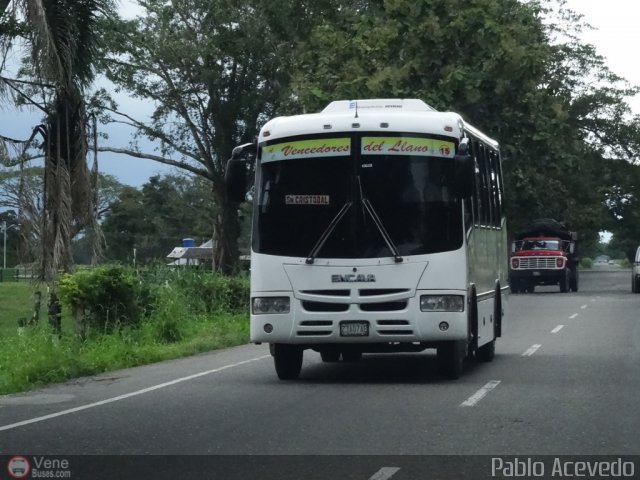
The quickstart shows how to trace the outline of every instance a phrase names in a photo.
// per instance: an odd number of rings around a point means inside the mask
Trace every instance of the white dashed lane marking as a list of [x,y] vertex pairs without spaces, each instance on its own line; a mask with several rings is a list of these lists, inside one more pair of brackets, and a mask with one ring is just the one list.
[[473,407],[481,400],[492,390],[496,388],[501,382],[500,380],[492,380],[486,384],[480,389],[470,397],[461,404],[462,407]]
[[577,317],[578,315],[578,313],[575,313],[569,317],[569,319],[573,319]]
[[554,334],[559,332],[564,326],[565,325],[558,325],[558,326],[554,328],[551,332],[551,333],[555,333]]
[[543,345],[538,344],[534,344],[526,351],[521,355],[523,356],[531,356]]
[[398,467],[383,467],[371,477],[370,476],[369,480],[388,480],[396,473],[401,469]]

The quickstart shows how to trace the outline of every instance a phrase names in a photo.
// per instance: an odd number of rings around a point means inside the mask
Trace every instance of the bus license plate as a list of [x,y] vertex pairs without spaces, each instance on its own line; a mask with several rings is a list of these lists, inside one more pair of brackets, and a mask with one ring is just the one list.
[[340,335],[343,337],[364,337],[369,336],[369,323],[365,321],[344,321],[340,323]]

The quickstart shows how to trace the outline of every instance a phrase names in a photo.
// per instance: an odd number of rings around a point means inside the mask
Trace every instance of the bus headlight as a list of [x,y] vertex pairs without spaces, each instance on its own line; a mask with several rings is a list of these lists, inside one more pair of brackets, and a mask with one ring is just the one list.
[[460,295],[422,295],[420,298],[420,309],[424,312],[464,312],[464,296]]
[[290,309],[290,301],[289,297],[256,297],[252,299],[252,308],[253,314],[282,314],[289,313]]

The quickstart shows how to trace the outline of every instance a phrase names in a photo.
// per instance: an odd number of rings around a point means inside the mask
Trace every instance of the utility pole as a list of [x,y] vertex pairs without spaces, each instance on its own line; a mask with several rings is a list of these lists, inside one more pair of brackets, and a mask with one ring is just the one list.
[[2,226],[2,230],[4,235],[3,248],[3,269],[6,269],[6,246],[7,226],[6,221],[3,221]]

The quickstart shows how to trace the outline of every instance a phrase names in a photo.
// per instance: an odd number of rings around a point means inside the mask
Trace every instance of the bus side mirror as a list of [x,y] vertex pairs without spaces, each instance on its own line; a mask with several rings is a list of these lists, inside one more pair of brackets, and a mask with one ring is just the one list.
[[252,143],[248,143],[234,148],[231,159],[228,160],[225,173],[225,182],[227,199],[232,202],[241,202],[245,201],[247,186],[247,161],[244,157],[249,153],[255,153],[256,145]]
[[459,153],[454,156],[454,191],[457,198],[464,199],[471,197],[473,195],[475,183],[475,163],[473,158],[468,153],[464,152],[465,153]]

